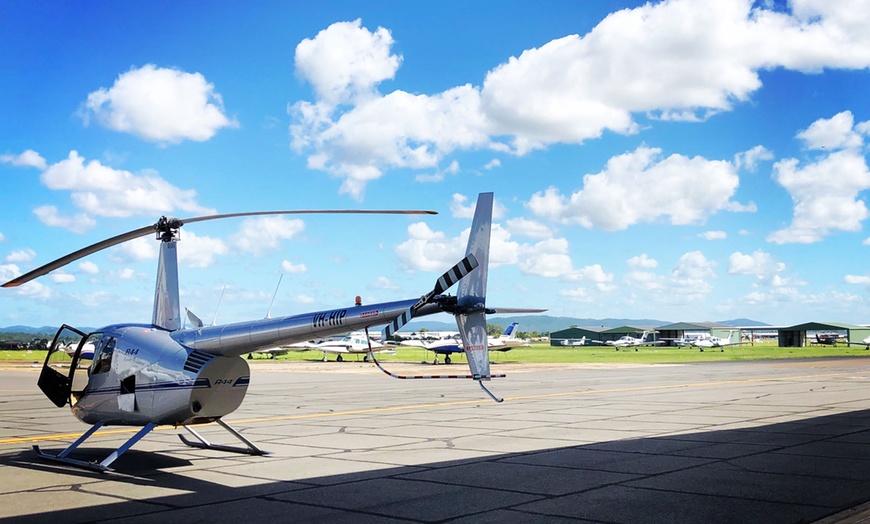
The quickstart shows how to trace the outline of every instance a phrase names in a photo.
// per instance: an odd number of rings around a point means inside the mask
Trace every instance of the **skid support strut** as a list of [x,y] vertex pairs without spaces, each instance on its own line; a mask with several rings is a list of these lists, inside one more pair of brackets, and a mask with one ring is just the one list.
[[204,437],[189,426],[185,425],[183,427],[195,437],[198,441],[191,441],[181,434],[178,435],[182,442],[188,446],[203,449],[209,449],[228,452],[241,453],[252,455],[266,455],[271,454],[271,452],[263,450],[257,446],[231,426],[220,419],[215,421],[239,440],[244,443],[246,447],[239,447],[214,444],[207,441]]
[[120,447],[100,462],[89,462],[75,459],[68,457],[72,452],[95,432],[103,426],[103,422],[97,422],[73,443],[61,452],[56,455],[46,453],[40,450],[38,445],[33,445],[33,449],[39,457],[48,460],[62,463],[85,469],[101,472],[114,471],[110,466],[113,462],[151,431],[157,426],[152,423],[148,423]]

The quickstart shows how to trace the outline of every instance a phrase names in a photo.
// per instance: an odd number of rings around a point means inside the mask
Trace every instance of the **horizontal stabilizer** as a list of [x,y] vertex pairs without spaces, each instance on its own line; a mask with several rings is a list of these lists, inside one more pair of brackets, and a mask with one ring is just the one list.
[[503,314],[526,313],[542,313],[547,311],[547,309],[533,308],[518,308],[496,307],[487,308],[487,312],[491,314]]

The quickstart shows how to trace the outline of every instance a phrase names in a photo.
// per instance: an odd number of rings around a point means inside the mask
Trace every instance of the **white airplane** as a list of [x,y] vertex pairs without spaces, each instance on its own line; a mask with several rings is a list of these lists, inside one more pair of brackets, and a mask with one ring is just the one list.
[[579,339],[568,339],[562,340],[561,345],[566,346],[574,347],[579,346],[585,346],[586,342],[586,336],[584,336]]
[[455,336],[430,342],[425,342],[421,340],[404,340],[399,345],[417,347],[422,347],[435,353],[433,364],[439,364],[439,355],[443,355],[445,364],[451,364],[451,359],[450,355],[454,353],[463,353],[464,351],[460,335],[458,334]]
[[653,331],[644,331],[641,338],[638,338],[627,335],[621,337],[614,341],[605,341],[606,345],[614,346],[618,352],[620,348],[627,347],[634,347],[636,352],[639,346],[648,346],[664,344],[664,341],[649,340],[646,338],[655,332]]
[[365,332],[353,332],[345,336],[328,339],[320,342],[308,342],[266,349],[254,352],[268,354],[271,358],[291,352],[312,351],[323,351],[323,361],[327,362],[329,354],[335,354],[337,363],[344,360],[342,355],[353,354],[365,354],[363,361],[368,362],[368,352],[394,352],[390,347],[381,344],[375,340],[377,336],[366,336]]
[[[91,360],[93,359],[95,347],[93,342],[87,342],[83,347],[78,357],[83,360]],[[75,353],[78,347],[79,341],[68,343],[63,349],[65,353],[66,352],[68,356],[72,357]]]
[[[422,347],[435,353],[435,358],[432,364],[438,364],[438,355],[444,355],[444,360],[447,365],[451,363],[450,353],[463,353],[464,349],[459,335],[456,336],[446,339],[439,340],[427,343],[420,340],[410,340],[404,341],[400,344],[406,346]],[[525,346],[529,345],[527,341],[516,338],[518,322],[512,322],[500,337],[488,337],[488,349],[492,351],[508,351],[516,347]]]
[[498,337],[489,337],[488,342],[489,351],[508,351],[516,347],[525,346],[529,346],[528,341],[516,338],[518,322],[513,322],[508,327],[503,334]]
[[718,348],[722,351],[724,351],[724,347],[734,345],[739,345],[743,343],[742,340],[737,342],[732,342],[731,338],[734,332],[740,333],[740,330],[730,330],[728,336],[723,338],[719,337],[711,336],[697,339],[691,343],[693,347],[698,347],[702,353],[705,348]]
[[367,337],[365,333],[359,333],[355,332],[338,340],[331,340],[323,342],[310,349],[323,352],[323,361],[326,363],[328,354],[335,354],[337,363],[344,360],[342,355],[349,354],[365,354],[363,360],[367,363],[369,359],[368,352],[395,352],[388,346],[382,345],[378,342],[375,342],[373,337]]
[[860,342],[848,342],[849,345],[863,345],[865,346],[865,350],[870,350],[870,336],[869,336],[865,338]]

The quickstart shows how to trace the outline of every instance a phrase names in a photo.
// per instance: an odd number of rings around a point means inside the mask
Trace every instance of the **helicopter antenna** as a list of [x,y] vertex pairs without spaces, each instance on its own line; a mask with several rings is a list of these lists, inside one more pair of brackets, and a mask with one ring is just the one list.
[[272,307],[282,280],[283,276],[283,272],[279,277],[278,283],[272,297],[266,317],[264,317],[268,319],[271,318],[271,313]]
[[223,288],[216,308],[211,325],[213,326],[216,325],[216,319],[222,300],[225,291],[227,286],[226,287],[226,283]]

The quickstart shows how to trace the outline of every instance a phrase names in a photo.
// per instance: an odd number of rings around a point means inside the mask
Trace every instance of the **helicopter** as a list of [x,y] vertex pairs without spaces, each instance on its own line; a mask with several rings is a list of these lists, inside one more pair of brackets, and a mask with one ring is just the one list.
[[[222,419],[240,407],[250,383],[250,367],[242,355],[268,348],[383,325],[382,340],[386,340],[412,318],[442,312],[455,315],[471,374],[455,378],[473,378],[492,399],[499,401],[482,383],[503,375],[491,375],[487,349],[486,315],[498,312],[537,312],[541,309],[486,308],[486,292],[493,199],[493,193],[481,193],[478,197],[465,257],[438,278],[432,290],[417,298],[226,324],[208,326],[188,311],[191,327],[182,326],[176,249],[182,225],[208,220],[259,215],[338,213],[435,214],[431,211],[399,210],[309,210],[236,213],[181,219],[162,217],[155,223],[102,241],[55,260],[7,282],[2,287],[18,286],[95,252],[153,233],[160,243],[152,319],[150,323],[114,324],[86,333],[64,323],[56,333],[36,384],[59,409],[69,405],[74,416],[91,427],[64,450],[54,455],[32,446],[39,458],[96,471],[113,471],[110,465],[158,425],[170,425],[186,429],[196,440],[178,434],[184,444],[197,448],[257,455],[269,454]],[[71,457],[75,450],[101,427],[116,425],[142,428],[102,461],[84,461]],[[236,447],[211,443],[191,427],[216,422],[245,445]],[[79,342],[71,356],[65,351],[71,340]],[[460,283],[456,296],[443,294],[456,283]],[[92,359],[83,358],[84,348],[93,348]]]

